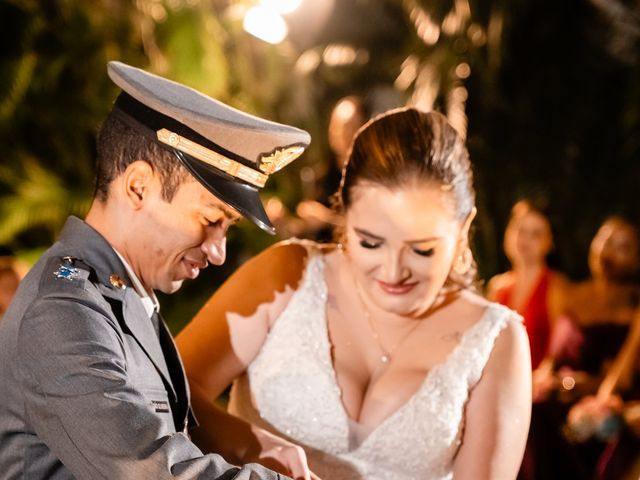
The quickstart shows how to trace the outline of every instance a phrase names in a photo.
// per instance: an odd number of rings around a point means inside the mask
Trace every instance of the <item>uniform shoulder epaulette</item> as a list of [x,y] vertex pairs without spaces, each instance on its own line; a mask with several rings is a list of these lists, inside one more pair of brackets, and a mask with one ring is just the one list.
[[45,266],[40,282],[40,287],[57,290],[71,288],[84,288],[92,272],[92,268],[84,263],[82,260],[72,256],[55,256],[50,259]]
[[77,302],[97,311],[105,316],[109,316],[110,308],[100,291],[94,268],[80,259],[72,256],[51,256],[46,262],[40,275],[37,300],[31,306],[35,308],[42,303],[66,301]]
[[64,256],[59,258],[60,262],[57,268],[53,273],[56,279],[63,280],[72,281],[76,279],[87,279],[91,272],[91,268],[82,262],[82,260],[72,256]]

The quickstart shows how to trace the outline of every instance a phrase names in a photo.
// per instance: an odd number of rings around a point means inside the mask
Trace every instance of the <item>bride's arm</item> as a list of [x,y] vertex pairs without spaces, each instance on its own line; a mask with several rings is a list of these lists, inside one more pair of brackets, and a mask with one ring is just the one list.
[[297,244],[277,244],[246,263],[226,281],[178,336],[176,341],[182,357],[192,393],[192,404],[200,425],[192,432],[195,443],[204,451],[219,453],[231,462],[244,463],[255,461],[298,478],[309,478],[305,456],[301,448],[230,415],[215,406],[214,401],[234,379],[241,375],[259,352],[274,321],[282,311],[297,288],[303,274],[307,256],[306,248]]
[[510,322],[498,337],[481,379],[471,393],[465,412],[465,421],[462,443],[454,463],[454,479],[459,480],[507,480],[516,478],[524,451],[530,421],[531,407],[531,372],[529,346],[526,332],[523,326],[515,322]]

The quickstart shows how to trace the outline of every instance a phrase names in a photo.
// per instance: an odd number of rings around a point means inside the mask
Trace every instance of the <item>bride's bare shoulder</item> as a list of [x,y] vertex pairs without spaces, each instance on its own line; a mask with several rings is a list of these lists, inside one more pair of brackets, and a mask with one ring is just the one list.
[[530,372],[529,342],[521,316],[516,312],[504,306],[491,301],[473,292],[464,292],[460,297],[455,314],[465,318],[466,327],[470,328],[478,322],[488,319],[487,315],[493,315],[493,319],[499,319],[504,322],[496,338],[492,354],[493,362],[512,361],[527,365]]
[[277,288],[283,284],[295,286],[302,277],[309,258],[315,255],[327,255],[334,247],[308,240],[294,239],[278,242],[244,264],[236,274],[238,276],[248,276],[254,279],[258,277]]
[[460,295],[456,301],[454,306],[453,313],[460,316],[468,319],[470,324],[472,324],[481,319],[486,312],[494,303],[488,300],[484,297],[473,291],[465,290]]
[[462,323],[461,328],[466,329],[471,327],[481,320],[488,314],[494,312],[498,312],[503,315],[507,315],[513,318],[514,322],[508,322],[509,324],[514,323],[516,330],[520,322],[520,316],[514,311],[487,299],[479,294],[472,291],[463,291],[460,295],[452,304],[447,313],[451,319]]
[[307,255],[320,254],[324,255],[332,252],[338,249],[337,245],[333,243],[320,243],[312,240],[296,238],[294,237],[277,243],[269,248],[274,249],[280,249],[285,251],[290,250],[305,251]]

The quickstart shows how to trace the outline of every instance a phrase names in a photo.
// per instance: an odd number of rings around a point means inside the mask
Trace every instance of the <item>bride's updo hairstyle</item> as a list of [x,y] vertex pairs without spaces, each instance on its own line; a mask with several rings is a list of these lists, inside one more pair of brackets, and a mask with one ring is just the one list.
[[[457,218],[462,224],[471,214],[475,206],[475,192],[472,184],[473,178],[468,152],[461,137],[441,113],[435,112],[423,112],[413,108],[402,108],[389,111],[372,119],[357,132],[347,161],[343,169],[340,187],[334,199],[335,207],[343,215],[351,205],[355,186],[365,183],[384,186],[392,190],[406,186],[423,185],[432,185],[444,192],[451,201]],[[464,267],[452,269],[450,280],[459,286],[468,287],[474,283],[476,267],[467,244],[464,255]]]

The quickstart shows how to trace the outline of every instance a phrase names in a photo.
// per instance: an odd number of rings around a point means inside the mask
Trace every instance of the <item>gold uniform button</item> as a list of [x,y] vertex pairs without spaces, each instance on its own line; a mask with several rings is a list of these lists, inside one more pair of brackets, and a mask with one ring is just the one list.
[[114,274],[110,275],[109,280],[112,286],[119,289],[124,290],[126,287],[125,281],[118,275],[117,274]]

